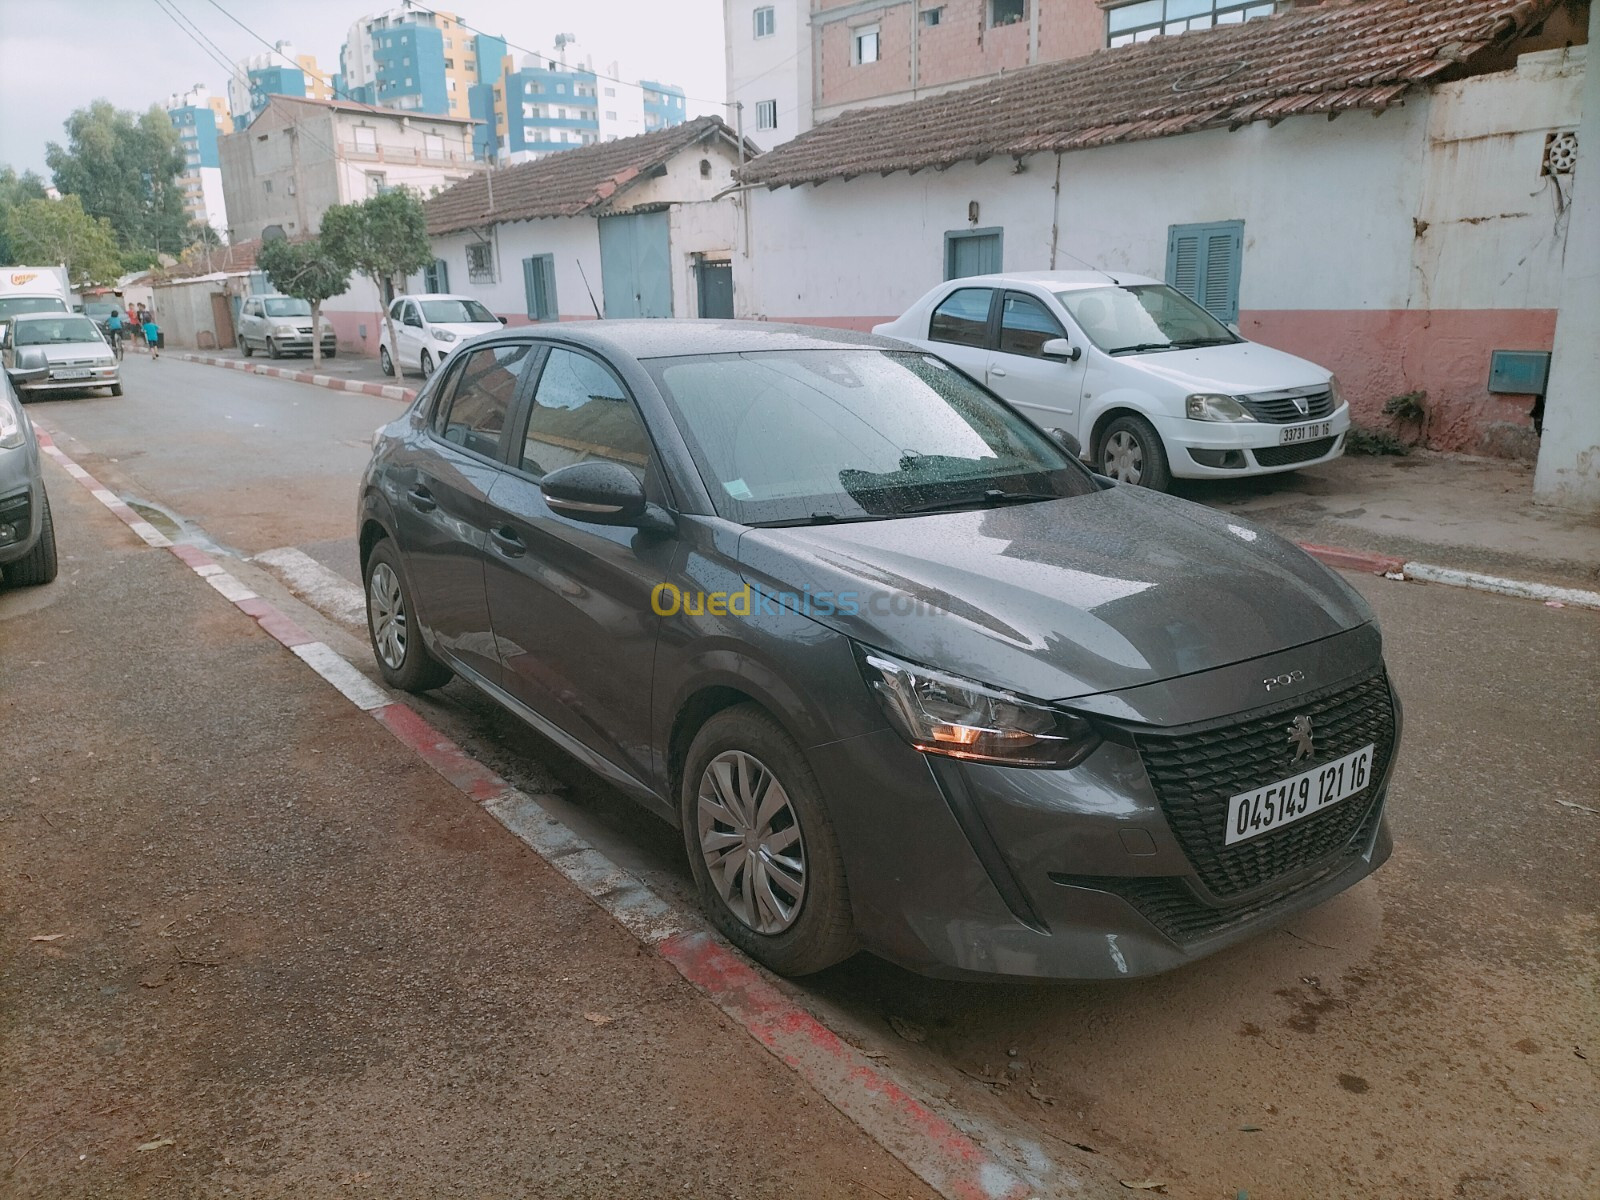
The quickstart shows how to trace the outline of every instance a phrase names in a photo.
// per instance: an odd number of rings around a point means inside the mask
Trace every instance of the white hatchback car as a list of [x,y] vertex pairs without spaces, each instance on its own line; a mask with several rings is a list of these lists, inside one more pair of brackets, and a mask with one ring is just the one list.
[[[389,312],[395,328],[400,370],[418,370],[426,379],[442,363],[448,354],[463,342],[481,333],[499,330],[504,323],[475,298],[448,294],[401,295],[392,301]],[[380,346],[380,366],[386,376],[396,373],[387,344]]]
[[932,290],[895,321],[876,326],[873,331],[932,349],[1007,400],[1041,426],[1076,437],[1096,472],[1163,491],[1174,477],[1227,478],[1281,472],[1341,456],[1351,417],[1331,372],[1306,360],[1245,340],[1177,291],[1155,280],[1119,272],[1062,271],[980,276],[947,281]]

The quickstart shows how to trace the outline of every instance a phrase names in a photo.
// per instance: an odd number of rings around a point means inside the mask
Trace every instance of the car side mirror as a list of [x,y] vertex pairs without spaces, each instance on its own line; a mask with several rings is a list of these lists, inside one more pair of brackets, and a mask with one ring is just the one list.
[[633,472],[617,463],[601,461],[573,463],[549,473],[540,483],[541,494],[552,511],[573,520],[602,525],[632,527],[665,533],[674,526],[666,511],[648,502],[641,482]]
[[1076,436],[1060,428],[1055,428],[1050,431],[1051,436],[1071,455],[1076,459],[1082,459],[1082,444]]
[[1056,361],[1077,362],[1082,356],[1082,349],[1073,345],[1065,338],[1053,338],[1044,342],[1040,348],[1041,356],[1046,359]]
[[497,317],[500,324],[503,326],[507,325],[508,321],[504,316]]
[[23,368],[6,368],[6,375],[13,385],[29,384],[44,380],[48,377],[50,367],[46,366]]

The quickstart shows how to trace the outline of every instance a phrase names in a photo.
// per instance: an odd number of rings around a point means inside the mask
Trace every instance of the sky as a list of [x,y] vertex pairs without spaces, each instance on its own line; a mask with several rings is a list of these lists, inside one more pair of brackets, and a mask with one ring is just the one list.
[[[102,97],[123,108],[143,109],[202,82],[216,95],[225,95],[227,73],[163,9],[172,7],[195,24],[231,61],[267,51],[251,32],[268,41],[291,40],[299,53],[313,53],[327,75],[338,69],[338,52],[351,24],[363,15],[399,6],[398,0],[87,0],[0,0],[0,164],[47,175],[45,144],[66,141],[62,125],[72,111]],[[557,33],[575,34],[568,61],[590,58],[602,73],[615,60],[624,79],[650,78],[684,87],[690,117],[716,111],[725,93],[722,0],[447,0],[439,6],[481,30],[506,37],[519,61],[524,51],[552,54]]]

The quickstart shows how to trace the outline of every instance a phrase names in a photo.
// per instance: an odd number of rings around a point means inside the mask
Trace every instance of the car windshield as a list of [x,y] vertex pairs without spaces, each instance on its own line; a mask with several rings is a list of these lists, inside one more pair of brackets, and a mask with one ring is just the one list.
[[264,301],[265,314],[270,317],[309,317],[311,313],[311,306],[307,301],[293,298],[271,298]]
[[427,321],[433,324],[457,324],[478,323],[499,324],[498,319],[480,302],[470,299],[442,299],[421,301],[420,306]]
[[51,296],[11,296],[0,298],[0,321],[7,321],[20,314],[39,312],[67,312],[67,306],[60,298]]
[[92,321],[83,316],[72,315],[54,319],[40,319],[16,322],[15,341],[18,346],[92,342],[101,341],[98,330]]
[[1154,283],[1056,292],[1057,298],[1095,346],[1112,355],[1143,353],[1233,343],[1241,340],[1206,311],[1170,287]]
[[854,349],[739,353],[654,360],[646,363],[673,411],[719,516],[747,525],[797,524],[900,517],[925,512],[1054,499],[1096,491],[1091,475],[1051,439],[963,375],[936,358],[922,353]]

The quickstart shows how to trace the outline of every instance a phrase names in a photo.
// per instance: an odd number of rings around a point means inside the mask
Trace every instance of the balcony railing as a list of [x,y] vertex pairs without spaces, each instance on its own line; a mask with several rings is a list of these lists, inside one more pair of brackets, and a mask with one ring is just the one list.
[[355,161],[404,165],[419,165],[445,167],[470,167],[475,164],[470,154],[445,149],[433,151],[418,147],[401,147],[380,145],[361,145],[351,141],[339,141],[338,148],[340,157]]

